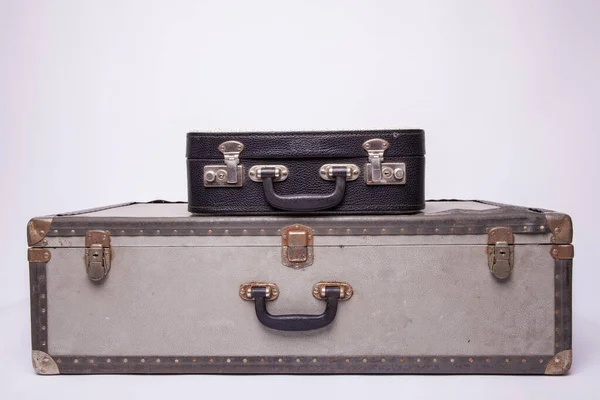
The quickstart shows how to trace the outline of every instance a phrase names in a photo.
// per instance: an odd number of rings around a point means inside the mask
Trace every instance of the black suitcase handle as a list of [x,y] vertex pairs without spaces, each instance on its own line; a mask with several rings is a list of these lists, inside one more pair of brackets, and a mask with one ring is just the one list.
[[276,194],[273,184],[273,179],[276,175],[276,170],[273,168],[266,168],[261,172],[261,176],[263,183],[264,192],[267,202],[272,206],[278,209],[289,211],[296,211],[301,212],[322,210],[331,208],[340,204],[344,198],[345,192],[348,169],[344,167],[333,167],[331,171],[331,176],[335,178],[335,188],[332,194],[326,195],[288,195],[284,196]]
[[301,314],[273,315],[268,312],[266,304],[267,300],[267,288],[258,286],[252,289],[252,299],[254,300],[256,313],[258,320],[264,325],[272,329],[284,331],[305,331],[323,328],[333,322],[336,316],[338,303],[340,299],[340,287],[329,286],[325,288],[325,295],[326,307],[323,313],[317,315]]

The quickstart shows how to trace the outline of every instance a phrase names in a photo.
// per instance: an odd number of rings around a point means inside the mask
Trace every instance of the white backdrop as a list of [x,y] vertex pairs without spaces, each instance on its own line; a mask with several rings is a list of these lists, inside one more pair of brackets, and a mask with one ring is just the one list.
[[[565,397],[578,392],[584,397],[599,396],[600,314],[598,304],[598,194],[600,141],[598,137],[600,86],[597,73],[600,69],[600,1],[303,1],[65,1],[0,1],[0,154],[3,274],[0,280],[0,380],[0,397],[8,399],[25,396],[51,398],[190,397],[211,398],[271,395],[288,399],[320,396],[369,397],[485,396],[491,398]],[[211,376],[155,377],[37,377],[29,364],[30,355],[25,225],[34,216],[134,200],[186,199],[185,132],[192,130],[272,130],[381,128],[402,126],[421,127],[427,131],[427,198],[474,198],[554,209],[572,214],[575,226],[574,311],[574,366],[569,377],[233,377]]]

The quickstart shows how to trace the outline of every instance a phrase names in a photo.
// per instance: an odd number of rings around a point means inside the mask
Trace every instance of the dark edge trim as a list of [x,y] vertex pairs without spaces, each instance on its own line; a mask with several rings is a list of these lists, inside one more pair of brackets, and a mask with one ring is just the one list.
[[31,334],[32,350],[38,350],[47,353],[47,340],[48,336],[47,323],[47,296],[46,273],[46,263],[36,262],[29,262],[30,282],[30,295],[31,318]]
[[136,356],[130,357],[118,356],[67,356],[54,356],[62,374],[109,374],[122,373],[145,374],[163,374],[184,373],[221,374],[399,374],[403,373],[416,374],[544,374],[546,366],[552,355],[519,356],[509,355],[507,356],[445,356],[441,357],[397,356],[334,357],[306,356],[295,357],[287,356],[262,357],[258,356],[238,357],[215,356],[211,357],[188,357]]
[[566,259],[564,260],[555,260],[555,339],[556,353],[566,350],[572,349],[572,259]]

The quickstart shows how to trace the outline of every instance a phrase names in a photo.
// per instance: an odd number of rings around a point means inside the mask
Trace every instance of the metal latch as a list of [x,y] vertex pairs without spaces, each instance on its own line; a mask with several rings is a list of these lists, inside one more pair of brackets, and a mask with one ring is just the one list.
[[313,248],[313,230],[307,226],[296,224],[284,227],[281,231],[282,239],[282,263],[286,266],[294,268],[302,268],[312,265],[314,257]]
[[503,227],[491,228],[488,234],[488,246],[487,250],[488,254],[488,265],[491,272],[499,279],[505,279],[509,277],[512,271],[514,264],[514,234],[510,228]]
[[219,150],[224,156],[224,161],[225,165],[208,165],[204,166],[204,187],[243,187],[244,173],[243,165],[239,165],[239,156],[245,147],[241,142],[235,141],[225,141],[218,146]]
[[385,150],[390,147],[389,142],[382,139],[370,139],[363,143],[363,148],[367,151],[369,162],[366,166],[365,178],[367,185],[397,185],[406,183],[406,167],[405,163],[383,163],[384,155]]
[[97,282],[102,280],[107,275],[110,270],[111,264],[111,252],[110,235],[108,231],[96,230],[86,232],[85,245],[85,261],[86,271],[90,280]]

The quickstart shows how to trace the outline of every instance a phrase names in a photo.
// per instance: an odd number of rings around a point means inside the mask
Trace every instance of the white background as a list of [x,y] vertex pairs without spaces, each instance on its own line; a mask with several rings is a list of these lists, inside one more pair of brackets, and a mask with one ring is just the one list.
[[[0,277],[0,398],[229,398],[400,398],[439,397],[532,398],[598,398],[600,369],[599,244],[598,191],[599,177],[600,1],[339,1],[94,1],[0,1],[0,160],[2,217],[0,221],[2,273]],[[252,376],[240,377],[208,376],[36,376],[31,368],[25,228],[29,217],[135,200],[186,199],[185,132],[192,130],[269,130],[402,127],[421,127],[427,130],[427,198],[475,198],[553,209],[571,214],[575,224],[574,313],[574,365],[569,377],[359,376],[309,377]]]

